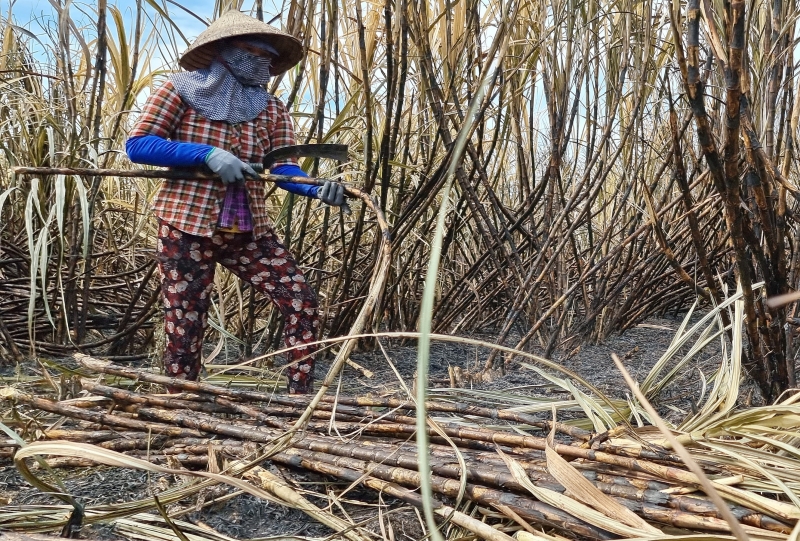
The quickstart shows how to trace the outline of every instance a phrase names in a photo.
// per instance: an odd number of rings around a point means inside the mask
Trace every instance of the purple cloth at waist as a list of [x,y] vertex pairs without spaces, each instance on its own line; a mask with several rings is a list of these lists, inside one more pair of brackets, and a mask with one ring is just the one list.
[[244,182],[228,184],[218,226],[222,228],[231,228],[235,225],[240,231],[253,231],[253,223],[248,200],[248,196]]

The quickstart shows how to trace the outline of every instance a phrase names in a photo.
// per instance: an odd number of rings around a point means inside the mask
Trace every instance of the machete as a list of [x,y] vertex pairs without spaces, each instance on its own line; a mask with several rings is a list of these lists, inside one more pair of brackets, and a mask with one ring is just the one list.
[[346,161],[348,158],[348,146],[343,144],[306,144],[302,145],[291,145],[272,150],[263,157],[261,172],[258,168],[254,167],[259,173],[268,170],[274,163],[280,160],[290,157],[296,158],[301,157],[327,158],[339,161]]

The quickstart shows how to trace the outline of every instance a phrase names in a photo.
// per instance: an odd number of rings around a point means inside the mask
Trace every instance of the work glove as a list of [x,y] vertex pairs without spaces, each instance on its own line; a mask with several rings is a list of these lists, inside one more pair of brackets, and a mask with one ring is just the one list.
[[259,178],[258,174],[247,164],[229,152],[215,147],[205,158],[206,163],[213,172],[219,175],[223,183],[226,185],[239,182],[243,182],[246,175],[255,178]]
[[328,180],[326,180],[322,187],[320,187],[317,193],[317,197],[323,202],[332,206],[338,206],[340,207],[345,204],[344,188],[342,184]]

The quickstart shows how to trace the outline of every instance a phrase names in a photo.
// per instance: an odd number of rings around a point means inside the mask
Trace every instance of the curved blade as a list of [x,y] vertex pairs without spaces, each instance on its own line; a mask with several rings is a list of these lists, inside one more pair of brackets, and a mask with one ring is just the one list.
[[346,161],[348,157],[348,146],[343,144],[307,144],[305,145],[293,145],[279,148],[271,151],[264,156],[263,161],[263,167],[268,170],[275,162],[288,157],[307,157],[328,158],[340,161]]

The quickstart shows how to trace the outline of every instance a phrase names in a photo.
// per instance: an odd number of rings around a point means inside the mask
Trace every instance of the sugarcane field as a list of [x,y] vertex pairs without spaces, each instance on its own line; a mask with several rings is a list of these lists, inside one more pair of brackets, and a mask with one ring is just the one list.
[[276,0],[0,0],[0,541],[92,540],[259,541],[570,541],[574,540],[793,541],[800,539],[800,164],[800,4],[784,0],[403,0],[343,1]]

